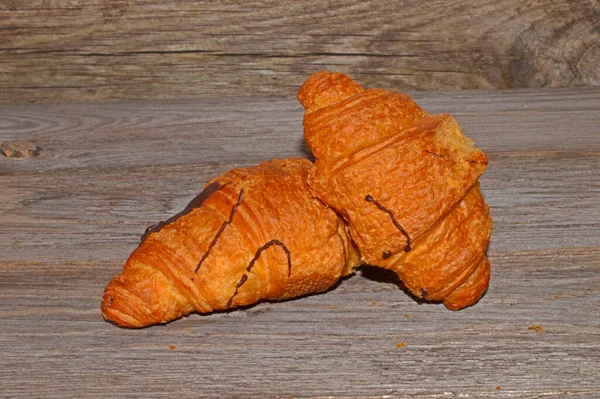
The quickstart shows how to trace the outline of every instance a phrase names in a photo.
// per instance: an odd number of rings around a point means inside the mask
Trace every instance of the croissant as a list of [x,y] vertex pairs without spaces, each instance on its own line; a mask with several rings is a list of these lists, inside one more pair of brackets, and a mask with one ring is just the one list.
[[474,146],[473,141],[465,136],[457,122],[449,115],[429,115],[407,95],[379,89],[364,90],[359,84],[344,74],[321,71],[310,77],[298,91],[298,100],[306,110],[303,122],[305,139],[317,160],[308,178],[313,194],[341,214],[349,225],[351,236],[359,249],[364,262],[394,271],[412,293],[422,299],[444,302],[448,309],[457,310],[475,303],[487,289],[490,273],[490,265],[485,254],[492,228],[489,210],[479,190],[478,178],[487,167],[488,157]]
[[359,255],[349,237],[345,223],[335,212],[313,197],[306,182],[312,163],[304,159],[271,160],[247,169],[235,169],[213,180],[183,211],[167,220],[150,227],[123,267],[123,271],[108,284],[104,292],[101,309],[105,319],[123,327],[142,327],[170,321],[195,312],[204,313],[249,305],[261,300],[281,300],[307,294],[325,291],[336,283],[341,277],[352,273],[359,263]]

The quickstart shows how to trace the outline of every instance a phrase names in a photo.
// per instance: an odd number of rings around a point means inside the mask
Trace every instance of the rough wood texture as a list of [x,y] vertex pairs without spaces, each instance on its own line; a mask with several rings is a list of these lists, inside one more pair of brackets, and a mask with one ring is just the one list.
[[208,179],[237,165],[247,165],[276,156],[307,155],[301,136],[302,109],[295,101],[253,98],[159,102],[129,102],[105,105],[66,104],[0,107],[0,143],[22,139],[41,150],[34,158],[0,158],[0,376],[1,396],[14,398],[217,397],[398,397],[588,398],[600,396],[600,179],[600,87],[496,92],[417,93],[415,97],[429,112],[451,112],[490,157],[490,166],[480,182],[495,222],[489,254],[493,269],[490,290],[477,306],[453,313],[438,304],[418,304],[400,289],[392,275],[367,267],[328,293],[280,303],[263,303],[245,310],[202,316],[194,315],[164,326],[135,331],[120,329],[102,320],[99,308],[103,287],[121,268],[146,226],[180,211]]
[[600,0],[515,0],[351,1],[217,1],[195,2],[175,0],[44,0],[22,1],[0,1],[0,103],[43,102],[139,98],[178,98],[232,96],[293,96],[305,77],[320,69],[331,69],[347,73],[370,86],[429,90],[600,85]]

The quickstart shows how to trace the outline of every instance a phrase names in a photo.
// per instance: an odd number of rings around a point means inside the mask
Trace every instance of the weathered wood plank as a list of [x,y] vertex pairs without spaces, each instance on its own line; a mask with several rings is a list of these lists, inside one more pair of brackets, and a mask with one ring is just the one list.
[[[239,99],[230,101],[197,100],[192,102],[134,102],[102,105],[72,104],[0,107],[1,140],[28,139],[43,149],[40,156],[24,160],[0,158],[0,168],[4,181],[0,207],[4,212],[5,235],[0,235],[0,244],[5,245],[4,259],[43,259],[50,255],[66,260],[123,259],[145,227],[182,209],[207,181],[233,167],[253,164],[273,157],[306,156],[310,154],[302,140],[302,112],[298,105],[289,101]],[[491,250],[551,248],[593,246],[599,233],[600,183],[596,175],[600,152],[600,88],[548,90],[544,96],[534,91],[510,92],[454,92],[456,96],[421,93],[415,97],[431,112],[454,112],[466,131],[491,157],[490,167],[481,180],[483,191],[490,203],[496,224]],[[124,240],[130,245],[126,249],[117,244]],[[577,231],[566,235],[565,226]],[[561,211],[560,220],[552,217]],[[40,229],[48,233],[40,237]]]
[[43,149],[37,157],[22,159],[0,157],[0,386],[5,397],[113,398],[118,397],[403,397],[587,398],[600,395],[600,182],[597,171],[600,160],[600,88],[575,88],[539,91],[418,93],[414,96],[431,112],[453,112],[467,131],[490,154],[490,166],[480,181],[495,222],[489,254],[492,265],[492,281],[486,296],[474,307],[451,313],[439,304],[419,304],[404,292],[393,275],[367,266],[327,293],[279,303],[263,303],[247,309],[204,316],[193,315],[169,324],[141,330],[123,330],[102,321],[98,303],[105,285],[119,270],[147,225],[178,212],[209,179],[233,167],[249,165],[276,155],[296,156],[308,153],[301,143],[301,111],[295,101],[253,98],[185,101],[39,105],[0,107],[0,142],[27,139]]
[[0,29],[3,38],[0,50],[0,103],[146,98],[163,98],[276,95],[290,97],[309,74],[320,69],[333,69],[348,73],[372,86],[435,90],[452,89],[538,87],[600,84],[600,3],[596,0],[567,1],[539,0],[524,2],[519,0],[451,1],[342,1],[281,2],[272,0],[235,2],[208,1],[199,3],[176,0],[100,0],[92,2],[79,0],[3,1],[0,5]]
[[[0,142],[24,139],[32,142],[43,149],[41,156],[21,162],[8,162],[0,156],[0,169],[7,173],[22,173],[26,171],[46,171],[58,169],[154,167],[165,165],[220,163],[255,163],[275,157],[311,156],[302,138],[302,108],[294,99],[278,100],[271,98],[228,98],[178,101],[133,101],[99,105],[66,103],[52,105],[0,106]],[[600,88],[590,88],[508,91],[474,91],[439,93],[411,92],[415,99],[431,113],[452,113],[459,121],[468,135],[474,138],[483,149],[495,153],[521,151],[539,152],[558,151],[598,151],[598,131],[589,121],[597,121],[600,101]]]
[[[41,261],[45,259],[93,261],[98,260],[123,260],[137,245],[145,228],[178,212],[200,191],[206,182],[231,168],[243,165],[230,163],[212,166],[198,165],[169,166],[114,170],[56,171],[58,172],[8,175],[2,178],[5,185],[0,201],[3,231],[0,235],[0,245],[3,249],[0,260]],[[491,155],[491,164],[481,180],[482,191],[490,206],[495,225],[489,252],[589,247],[598,246],[600,234],[600,181],[597,168],[600,163],[600,150],[591,155],[582,157],[557,155],[549,157],[530,155],[526,153],[507,157]]]
[[[3,393],[9,397],[157,397],[173,395],[180,397],[371,397],[416,395],[425,398],[472,396],[483,397],[592,397],[600,392],[599,373],[600,328],[598,314],[600,295],[598,276],[600,252],[596,249],[575,251],[511,252],[490,257],[494,267],[493,282],[486,296],[477,306],[457,313],[448,312],[440,305],[418,304],[403,293],[388,275],[367,269],[326,294],[280,303],[263,303],[247,310],[206,316],[192,316],[166,326],[137,331],[119,329],[103,321],[97,307],[105,283],[111,276],[109,263],[39,263],[33,276],[29,264],[0,264],[0,312],[4,324],[0,336]],[[528,328],[539,325],[545,330],[542,334]],[[407,344],[403,349],[395,346],[400,342]]]

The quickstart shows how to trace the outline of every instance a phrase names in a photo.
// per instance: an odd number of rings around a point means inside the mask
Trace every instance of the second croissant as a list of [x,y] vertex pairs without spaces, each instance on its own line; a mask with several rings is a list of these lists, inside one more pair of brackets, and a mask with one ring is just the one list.
[[489,210],[482,197],[477,180],[487,167],[488,157],[474,146],[473,141],[464,135],[458,124],[451,115],[430,116],[405,94],[378,89],[365,90],[356,82],[344,74],[322,71],[311,76],[299,90],[298,99],[306,110],[303,124],[305,139],[316,158],[315,166],[309,177],[309,183],[315,195],[342,215],[350,226],[350,232],[360,251],[364,262],[393,270],[413,294],[422,299],[444,302],[447,308],[457,310],[475,303],[487,289],[491,268],[485,254],[492,226]]

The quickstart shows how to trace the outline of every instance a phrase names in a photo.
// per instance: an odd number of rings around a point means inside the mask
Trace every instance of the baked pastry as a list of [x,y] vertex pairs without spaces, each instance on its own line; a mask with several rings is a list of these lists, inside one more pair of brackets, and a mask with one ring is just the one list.
[[194,312],[204,313],[254,304],[260,300],[280,300],[327,290],[343,276],[350,274],[358,264],[359,256],[347,233],[347,226],[337,214],[312,196],[306,182],[307,175],[312,166],[311,161],[298,158],[268,161],[254,167],[232,170],[209,183],[201,194],[189,204],[184,211],[148,229],[139,246],[126,261],[122,272],[106,286],[101,307],[105,319],[124,327],[143,327],[158,323],[164,323]]
[[351,234],[361,253],[363,262],[393,270],[414,295],[425,300],[443,301],[449,309],[457,310],[475,303],[486,290],[490,274],[489,263],[485,255],[492,227],[489,211],[479,190],[478,179],[487,167],[488,157],[473,145],[473,141],[464,135],[458,124],[451,115],[429,115],[407,95],[379,89],[364,90],[360,85],[344,74],[321,71],[310,77],[299,90],[298,99],[305,109],[304,136],[316,159],[308,181],[315,195],[342,215],[349,225]]

